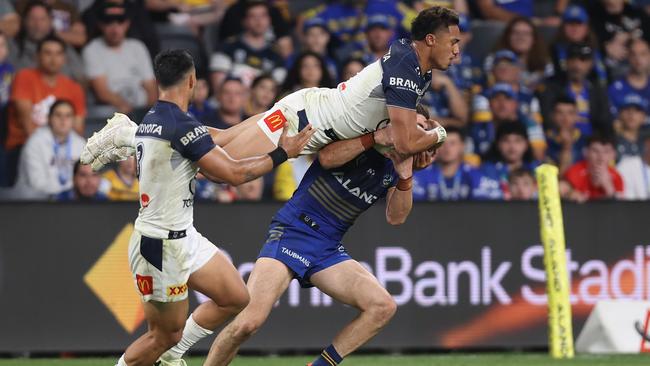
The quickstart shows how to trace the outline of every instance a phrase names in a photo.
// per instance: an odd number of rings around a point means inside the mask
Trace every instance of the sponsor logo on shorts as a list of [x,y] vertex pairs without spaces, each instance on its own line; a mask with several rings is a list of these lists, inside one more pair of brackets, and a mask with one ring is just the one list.
[[311,266],[310,265],[310,261],[308,260],[303,256],[285,247],[281,248],[282,253],[290,257],[298,260],[302,263],[307,267]]
[[277,110],[264,118],[264,121],[272,133],[284,127],[285,124],[287,120],[281,111],[282,110]]
[[142,276],[138,274],[136,274],[136,280],[138,289],[142,295],[149,295],[153,294],[153,280],[152,276]]
[[182,295],[186,293],[188,288],[186,283],[181,285],[179,285],[171,286],[167,287],[167,296],[175,296]]

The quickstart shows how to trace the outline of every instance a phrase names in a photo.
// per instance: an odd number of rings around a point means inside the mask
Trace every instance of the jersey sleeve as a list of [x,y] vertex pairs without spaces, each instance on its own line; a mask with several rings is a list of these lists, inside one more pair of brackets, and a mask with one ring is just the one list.
[[392,106],[415,110],[417,101],[419,96],[418,92],[420,76],[418,72],[419,65],[412,55],[401,50],[395,54],[391,54],[396,45],[395,43],[386,55],[381,58],[381,63],[383,71],[382,84],[387,106]]
[[175,132],[171,139],[171,145],[173,149],[177,151],[185,158],[194,162],[199,160],[216,146],[213,141],[208,131],[207,127],[201,124],[197,121],[189,117],[185,116],[182,120],[178,120],[177,123]]

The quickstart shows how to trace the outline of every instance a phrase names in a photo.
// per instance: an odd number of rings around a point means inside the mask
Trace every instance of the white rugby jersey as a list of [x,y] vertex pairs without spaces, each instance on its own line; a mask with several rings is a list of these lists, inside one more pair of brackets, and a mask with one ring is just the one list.
[[387,106],[392,106],[415,110],[416,106],[429,87],[431,80],[431,71],[421,72],[417,57],[410,40],[402,39],[394,41],[386,55],[366,67],[356,75],[333,89],[323,88],[315,88],[303,89],[280,100],[278,104],[297,113],[299,120],[298,131],[309,122],[318,130],[307,146],[307,150],[314,151],[332,141],[354,138],[373,131],[389,122]]
[[175,104],[159,100],[146,115],[139,126],[135,137],[137,168],[139,182],[140,204],[139,215],[135,222],[135,229],[152,238],[168,238],[169,231],[181,231],[189,228],[193,222],[193,198],[195,190],[195,177],[198,171],[195,162],[215,147],[207,128],[189,114],[184,112]]

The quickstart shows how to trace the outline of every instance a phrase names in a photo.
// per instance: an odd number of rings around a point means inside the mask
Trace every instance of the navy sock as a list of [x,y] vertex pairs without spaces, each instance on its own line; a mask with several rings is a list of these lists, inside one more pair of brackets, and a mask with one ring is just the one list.
[[339,364],[343,361],[343,357],[340,356],[333,346],[334,345],[330,345],[322,351],[320,355],[311,365],[314,366],[335,366]]

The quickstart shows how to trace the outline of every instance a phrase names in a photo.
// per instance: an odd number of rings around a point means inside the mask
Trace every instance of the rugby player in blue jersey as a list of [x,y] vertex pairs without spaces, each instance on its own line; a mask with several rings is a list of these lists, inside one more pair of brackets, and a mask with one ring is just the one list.
[[[341,240],[358,216],[382,198],[386,196],[386,221],[392,225],[402,224],[410,213],[412,205],[412,176],[414,167],[423,168],[433,162],[433,154],[426,152],[409,157],[392,151],[383,155],[373,148],[373,142],[368,136],[335,142],[322,149],[291,198],[272,219],[267,237],[247,283],[251,299],[249,305],[217,336],[204,365],[228,365],[236,354],[240,345],[261,327],[275,304],[295,277],[303,287],[316,287],[336,300],[360,310],[359,315],[340,331],[312,365],[335,365],[378,333],[389,322],[396,310],[396,305],[391,296],[371,273],[349,256]],[[178,359],[198,338],[184,335],[184,339],[162,358],[167,364],[176,365]],[[418,122],[422,127],[428,127],[425,112],[419,109]]]

